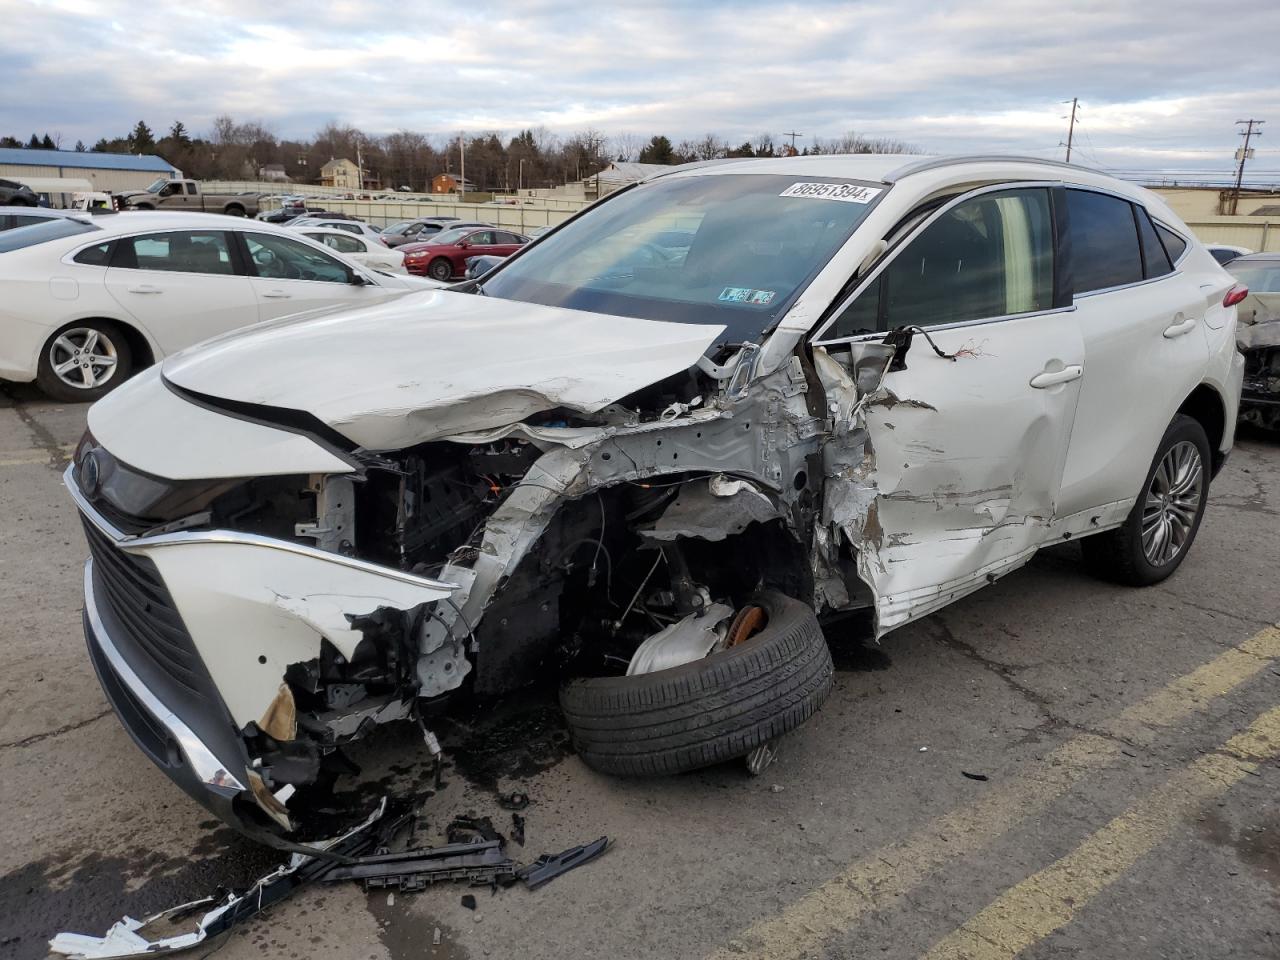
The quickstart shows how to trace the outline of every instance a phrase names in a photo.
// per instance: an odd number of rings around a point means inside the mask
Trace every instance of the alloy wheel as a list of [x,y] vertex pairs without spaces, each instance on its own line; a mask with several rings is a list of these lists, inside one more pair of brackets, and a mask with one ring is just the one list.
[[49,348],[49,365],[56,376],[66,385],[79,390],[95,389],[107,383],[115,374],[118,359],[116,345],[101,331],[87,327],[68,329],[55,338]]
[[1198,448],[1193,442],[1183,440],[1175,444],[1165,453],[1153,475],[1145,498],[1142,520],[1142,545],[1147,560],[1154,566],[1164,566],[1176,559],[1186,545],[1194,528],[1203,492],[1203,462]]

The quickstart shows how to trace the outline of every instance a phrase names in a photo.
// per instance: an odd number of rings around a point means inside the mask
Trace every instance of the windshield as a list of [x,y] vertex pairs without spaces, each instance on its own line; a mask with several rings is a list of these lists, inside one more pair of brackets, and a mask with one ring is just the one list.
[[[423,242],[434,245],[443,244],[454,244],[463,239],[476,230],[472,227],[465,228],[455,228],[441,231]],[[429,229],[430,225],[427,225],[424,230]]]
[[1270,260],[1234,261],[1227,264],[1225,269],[1248,288],[1251,293],[1280,293],[1280,258]]
[[159,193],[161,189],[169,183],[168,179],[164,178],[159,178],[146,188],[146,192],[153,194]]
[[389,226],[382,230],[382,234],[397,235],[402,235],[413,221],[402,221]]
[[94,231],[101,229],[91,223],[84,223],[77,219],[67,218],[55,218],[36,224],[20,227],[0,233],[0,253],[21,249],[49,241]]
[[811,279],[848,238],[886,188],[834,178],[800,180],[799,176],[745,173],[663,178],[617,195],[545,237],[484,283],[484,293],[502,298],[645,319],[726,325],[721,344],[759,340],[777,321]]

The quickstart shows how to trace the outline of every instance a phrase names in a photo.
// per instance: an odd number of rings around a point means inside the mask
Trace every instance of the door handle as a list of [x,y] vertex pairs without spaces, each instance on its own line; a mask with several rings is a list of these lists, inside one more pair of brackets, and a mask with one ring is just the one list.
[[1041,389],[1075,380],[1081,377],[1083,373],[1083,367],[1079,365],[1069,365],[1058,371],[1045,371],[1033,377],[1029,382],[1030,387]]
[[1162,333],[1165,338],[1170,339],[1190,333],[1196,323],[1196,318],[1190,317],[1174,323],[1166,328]]
[[163,292],[161,289],[154,286],[144,284],[131,287],[128,288],[128,292],[138,294],[159,294]]
[[292,296],[286,292],[277,290],[264,292],[262,295],[263,298],[274,299],[288,299]]

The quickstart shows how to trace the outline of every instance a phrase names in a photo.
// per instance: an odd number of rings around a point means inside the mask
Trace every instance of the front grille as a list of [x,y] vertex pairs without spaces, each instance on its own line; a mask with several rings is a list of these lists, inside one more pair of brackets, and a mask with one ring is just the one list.
[[147,558],[121,550],[89,521],[82,518],[92,558],[96,593],[115,619],[127,632],[130,645],[187,693],[203,699],[202,684],[203,667],[193,642],[155,565]]

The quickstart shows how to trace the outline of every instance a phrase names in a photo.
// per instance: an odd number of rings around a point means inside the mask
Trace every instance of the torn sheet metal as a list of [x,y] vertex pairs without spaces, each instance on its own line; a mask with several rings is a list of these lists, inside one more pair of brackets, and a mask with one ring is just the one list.
[[[1025,354],[1043,367],[1046,354],[1074,358],[1079,334],[1064,334],[1059,344],[1038,325],[1009,325],[998,351],[965,350],[967,333],[960,329],[933,334],[945,353],[963,352],[960,360],[943,359],[932,352],[913,351],[905,369],[889,372],[884,356],[835,355],[816,347],[815,363],[836,419],[850,411],[850,422],[833,428],[833,439],[823,448],[826,483],[822,521],[836,526],[856,555],[858,574],[875,594],[878,635],[940,607],[1027,560],[1043,541],[1054,511],[1078,393],[1078,383],[1027,393]],[[992,410],[1001,411],[1001,422],[991,422]]]
[[671,668],[705,658],[725,637],[728,626],[727,622],[734,612],[733,608],[723,603],[712,603],[701,614],[690,614],[647,638],[636,650],[627,668],[626,675],[633,676]]
[[164,376],[173,383],[202,394],[272,407],[306,411],[368,450],[389,450],[448,436],[506,426],[553,407],[593,413],[641,388],[690,368],[723,331],[724,327],[643,320],[441,291],[407,295],[390,303],[302,321],[286,320],[265,323],[164,361]]
[[718,542],[740,533],[752,523],[762,523],[777,519],[782,515],[771,498],[754,485],[744,480],[729,480],[721,474],[702,482],[689,483],[680,487],[677,497],[649,529],[640,532],[648,539],[658,541],[673,541],[681,537]]
[[428,586],[425,580],[370,565],[350,565],[318,554],[241,542],[205,541],[156,543],[143,540],[129,548],[148,557],[157,566],[204,662],[238,727],[261,718],[275,696],[288,665],[316,659],[324,639],[349,659],[364,636],[350,621],[383,608],[405,610],[450,596],[449,588]]

